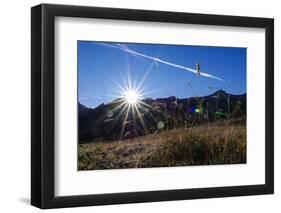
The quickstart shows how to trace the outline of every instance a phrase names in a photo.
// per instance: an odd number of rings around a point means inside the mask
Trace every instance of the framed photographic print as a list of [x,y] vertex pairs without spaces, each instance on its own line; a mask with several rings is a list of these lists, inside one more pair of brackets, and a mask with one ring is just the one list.
[[31,192],[31,204],[41,208],[52,208],[97,205],[159,201],[267,194],[273,194],[274,187],[274,20],[267,18],[261,18],[137,10],[43,4],[31,8],[32,89]]

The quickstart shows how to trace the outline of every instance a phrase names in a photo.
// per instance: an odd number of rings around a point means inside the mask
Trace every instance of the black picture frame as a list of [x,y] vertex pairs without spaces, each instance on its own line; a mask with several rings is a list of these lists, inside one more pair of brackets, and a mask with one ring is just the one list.
[[[146,202],[222,197],[268,194],[274,193],[274,20],[269,18],[244,17],[201,14],[156,11],[119,9],[95,7],[42,4],[31,8],[31,124],[31,204],[42,209],[52,208],[84,206],[114,204]],[[57,16],[110,19],[153,22],[229,26],[260,28],[264,28],[266,33],[265,64],[266,105],[265,132],[265,184],[257,185],[236,186],[207,188],[170,190],[104,194],[63,196],[57,197],[54,194],[55,184],[54,157],[54,129],[55,115],[54,106],[55,102],[54,97],[55,90],[54,85],[55,72],[54,67],[54,21]]]

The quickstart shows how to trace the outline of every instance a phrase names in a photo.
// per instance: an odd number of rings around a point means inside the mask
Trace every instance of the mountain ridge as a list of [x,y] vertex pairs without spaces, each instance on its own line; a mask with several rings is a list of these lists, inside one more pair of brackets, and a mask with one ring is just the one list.
[[[241,118],[245,119],[246,115],[246,93],[239,95],[230,94],[221,89],[216,92],[206,96],[199,97],[179,98],[172,96],[165,98],[155,98],[157,99],[147,98],[141,100],[146,104],[138,109],[138,114],[133,113],[130,109],[126,119],[125,112],[122,113],[122,107],[118,107],[121,101],[117,99],[109,103],[103,103],[94,108],[90,108],[78,102],[79,124],[79,143],[96,142],[100,142],[113,140],[117,140],[140,136],[147,134],[153,134],[158,131],[168,129],[198,125],[201,123],[210,122],[232,118]],[[159,130],[159,122],[162,122],[160,126],[164,126]]]
[[[154,101],[166,99],[174,99],[183,100],[195,98],[197,97],[195,96],[184,98],[178,98],[175,96],[167,96],[169,97],[155,98],[147,97],[140,100],[143,101]],[[221,89],[209,95],[202,96],[198,96],[198,98],[201,98],[213,96],[218,94],[222,94],[234,96],[242,96],[247,94],[245,93],[237,94],[229,93],[224,90]],[[89,107],[84,104],[83,104],[79,102],[77,103],[82,106],[81,107],[89,109],[94,109],[101,106],[109,104],[113,102],[115,102],[119,99],[121,99],[122,98],[118,98],[108,103],[102,103],[97,106],[93,108],[94,107]]]

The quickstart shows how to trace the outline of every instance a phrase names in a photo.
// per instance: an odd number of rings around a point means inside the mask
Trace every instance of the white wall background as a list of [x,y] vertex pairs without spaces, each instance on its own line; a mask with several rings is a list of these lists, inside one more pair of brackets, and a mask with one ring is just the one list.
[[[0,113],[0,136],[1,140],[0,153],[0,212],[39,212],[40,210],[29,205],[30,189],[30,7],[43,2],[35,0],[23,1],[1,1],[0,23],[1,29],[0,38],[0,92],[1,96]],[[119,7],[140,9],[161,10],[202,13],[234,15],[269,17],[275,18],[275,110],[275,195],[241,197],[231,198],[208,199],[138,204],[116,205],[96,207],[90,207],[49,210],[53,212],[123,212],[169,212],[173,211],[182,212],[229,212],[277,212],[281,205],[281,154],[281,146],[279,142],[281,138],[281,115],[279,109],[281,109],[281,85],[281,75],[278,71],[281,67],[279,59],[281,52],[280,40],[281,34],[281,17],[279,1],[268,0],[264,1],[256,1],[234,0],[230,1],[220,0],[205,1],[201,0],[174,0],[170,1],[158,0],[151,1],[139,0],[127,0],[119,1],[109,0],[105,1],[101,0],[61,0],[53,1],[45,0],[44,3],[75,4],[94,6]]]

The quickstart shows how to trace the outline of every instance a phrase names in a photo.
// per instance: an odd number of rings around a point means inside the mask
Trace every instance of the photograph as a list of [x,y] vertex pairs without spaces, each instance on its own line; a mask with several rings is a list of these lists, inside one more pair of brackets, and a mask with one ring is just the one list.
[[[39,3],[32,0],[27,4],[15,4],[3,11],[8,32],[4,44],[4,55],[11,56],[9,60],[2,60],[4,101],[4,127],[11,126],[11,131],[4,130],[2,159],[4,176],[2,189],[4,201],[4,213],[26,208],[26,213],[40,209],[55,209],[59,212],[80,207],[88,213],[98,207],[110,211],[117,206],[116,212],[141,212],[156,207],[160,213],[192,209],[196,212],[224,212],[229,209],[236,213],[257,210],[269,211],[278,208],[279,202],[275,180],[276,173],[275,158],[280,162],[281,155],[276,154],[275,139],[281,139],[281,131],[277,131],[280,113],[281,96],[273,91],[281,91],[274,70],[275,53],[274,36],[281,26],[275,26],[276,18],[281,20],[281,14],[276,4],[254,4],[239,0],[232,5],[243,5],[244,11],[239,7],[231,7],[229,2],[222,1],[217,5],[213,2],[201,4],[199,10],[197,3],[188,2],[188,6],[169,1],[151,1],[147,4],[134,5],[133,1],[113,1],[105,3],[78,4],[70,5],[66,0],[59,3]],[[16,147],[11,154],[11,145],[17,142]],[[225,198],[222,202],[212,200]],[[261,6],[268,9],[260,11]],[[14,10],[16,15],[10,15]]]
[[165,167],[210,165],[243,164],[247,163],[246,158],[246,123],[247,119],[246,112],[246,66],[247,48],[237,47],[194,46],[184,45],[89,41],[77,41],[78,77],[78,170],[90,170]]
[[[214,199],[226,197],[237,197],[244,205],[235,205],[234,212],[251,210],[256,203],[256,199],[275,197],[274,176],[274,152],[275,125],[274,79],[274,20],[272,11],[264,17],[249,4],[244,6],[252,9],[246,14],[229,11],[222,14],[210,4],[203,5],[202,11],[191,7],[180,11],[172,7],[152,7],[152,2],[146,7],[135,8],[128,5],[71,5],[42,3],[31,7],[29,32],[22,38],[30,37],[30,48],[16,48],[30,50],[31,59],[26,62],[30,67],[30,75],[23,73],[28,79],[28,97],[13,95],[7,89],[12,82],[6,80],[6,93],[13,101],[3,105],[19,107],[18,96],[30,102],[30,146],[23,145],[28,149],[29,169],[15,170],[18,174],[29,172],[30,191],[26,195],[30,197],[30,204],[41,209],[100,206],[141,203],[203,199]],[[256,209],[276,207],[277,203],[268,202]],[[198,209],[198,201],[187,204],[194,209]],[[7,52],[16,52],[7,41]],[[15,122],[6,112],[15,133]],[[223,203],[221,213],[232,204]],[[212,206],[208,205],[202,212],[211,210]],[[218,213],[218,204],[212,208]],[[174,206],[163,211],[176,210]],[[7,188],[8,195],[14,192]],[[15,44],[29,44],[23,41]],[[6,160],[11,158],[8,151]],[[252,196],[245,199],[239,196]],[[21,83],[23,78],[17,78]]]

